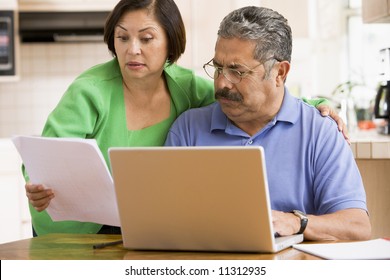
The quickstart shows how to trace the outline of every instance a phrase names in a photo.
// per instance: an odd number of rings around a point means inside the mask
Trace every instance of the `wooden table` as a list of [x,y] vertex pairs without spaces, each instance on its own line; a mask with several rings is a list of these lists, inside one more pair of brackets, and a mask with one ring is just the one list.
[[291,260],[318,260],[319,258],[291,248],[282,251],[276,254],[254,253],[234,253],[200,252],[160,251],[138,251],[125,249],[122,244],[98,249],[93,249],[93,245],[101,243],[117,241],[121,239],[120,235],[80,234],[49,234],[42,236],[18,241],[2,244],[0,244],[0,259],[3,260]]

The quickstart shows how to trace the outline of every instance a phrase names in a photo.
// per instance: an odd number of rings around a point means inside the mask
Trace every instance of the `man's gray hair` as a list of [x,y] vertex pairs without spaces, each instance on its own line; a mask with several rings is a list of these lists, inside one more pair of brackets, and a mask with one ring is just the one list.
[[221,23],[218,32],[218,36],[225,38],[237,38],[245,40],[252,40],[256,42],[256,46],[254,56],[255,59],[262,63],[264,63],[271,58],[274,58],[279,61],[291,61],[292,45],[292,32],[287,20],[284,17],[274,10],[262,7],[248,6],[236,10],[227,15]]

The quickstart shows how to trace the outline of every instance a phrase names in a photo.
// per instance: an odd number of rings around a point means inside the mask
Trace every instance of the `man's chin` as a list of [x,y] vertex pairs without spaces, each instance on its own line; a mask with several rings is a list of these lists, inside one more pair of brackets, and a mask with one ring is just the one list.
[[242,110],[240,106],[240,103],[236,101],[227,101],[223,103],[221,101],[220,106],[222,111],[229,119],[232,117],[234,117],[242,114]]

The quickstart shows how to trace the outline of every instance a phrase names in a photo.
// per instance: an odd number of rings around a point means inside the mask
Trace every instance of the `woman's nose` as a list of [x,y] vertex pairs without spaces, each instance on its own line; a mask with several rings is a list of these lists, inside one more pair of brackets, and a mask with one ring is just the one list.
[[135,40],[129,43],[128,49],[128,53],[132,54],[133,55],[137,55],[141,54],[141,48],[140,43]]

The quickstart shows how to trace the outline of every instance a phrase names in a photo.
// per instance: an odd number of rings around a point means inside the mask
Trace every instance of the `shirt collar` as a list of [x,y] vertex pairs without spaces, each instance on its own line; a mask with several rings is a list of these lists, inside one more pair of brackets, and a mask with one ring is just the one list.
[[299,100],[291,95],[286,87],[285,88],[284,96],[281,107],[274,119],[274,122],[280,121],[287,122],[293,124],[298,120],[299,116],[299,103],[298,105]]
[[214,130],[225,130],[230,122],[227,117],[223,112],[218,101],[217,101],[211,106],[213,106],[211,123],[210,130],[211,133]]

